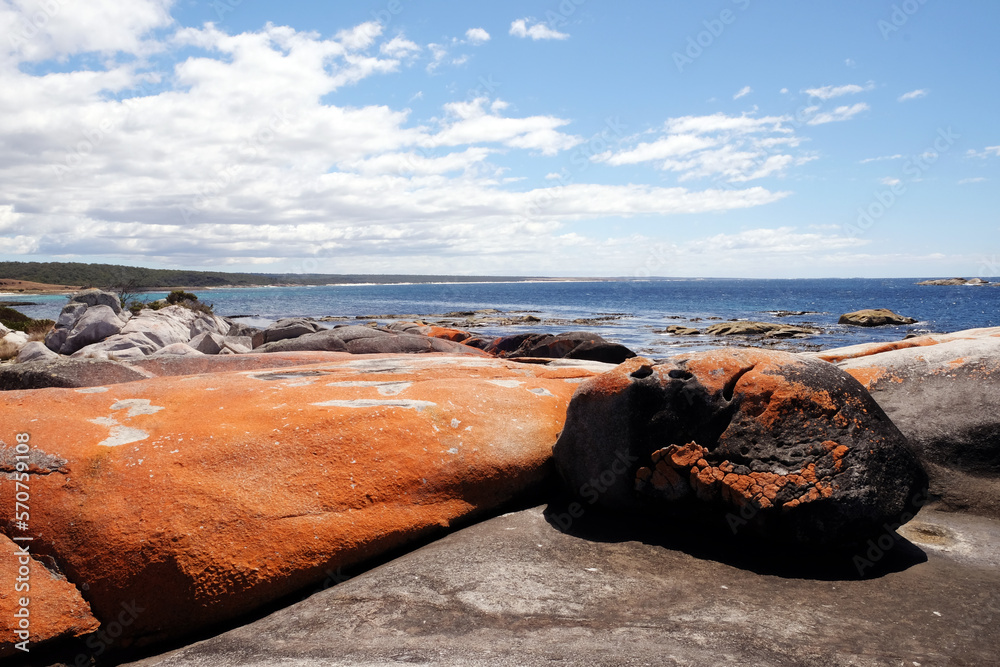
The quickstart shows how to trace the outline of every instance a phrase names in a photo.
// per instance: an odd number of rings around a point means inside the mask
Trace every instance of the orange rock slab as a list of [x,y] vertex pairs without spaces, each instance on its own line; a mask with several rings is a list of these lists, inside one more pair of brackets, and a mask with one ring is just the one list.
[[[63,577],[49,569],[34,556],[32,543],[27,541],[15,542],[5,535],[0,535],[0,616],[0,626],[5,629],[0,636],[0,658],[18,655],[27,658],[34,646],[46,641],[80,636],[98,630],[99,623],[77,589]],[[3,485],[13,485],[13,481],[4,479]],[[22,619],[27,627],[22,629]],[[28,552],[21,551],[26,546]]]
[[[162,640],[230,618],[325,578],[330,570],[360,562],[450,526],[455,521],[499,505],[543,478],[573,390],[594,372],[583,367],[520,364],[502,360],[432,355],[369,355],[291,367],[158,378],[106,387],[0,392],[0,414],[6,427],[0,449],[9,455],[14,432],[29,432],[37,463],[47,474],[31,474],[33,548],[56,561],[70,582],[83,589],[97,620],[110,623],[125,602],[143,610],[126,629],[121,642]],[[13,507],[12,489],[4,485],[0,507]]]

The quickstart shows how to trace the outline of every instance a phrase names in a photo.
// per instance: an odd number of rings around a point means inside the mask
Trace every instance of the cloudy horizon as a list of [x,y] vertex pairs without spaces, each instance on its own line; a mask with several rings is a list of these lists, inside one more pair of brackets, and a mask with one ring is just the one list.
[[[851,2],[837,8],[765,7],[747,0],[720,3],[716,9],[662,5],[614,8],[587,0],[470,8],[451,1],[430,7],[394,0],[327,9],[296,1],[269,8],[242,2],[0,0],[0,104],[4,121],[0,126],[0,259],[7,261],[73,261],[264,273],[389,273],[584,276],[890,277],[1000,274],[996,196],[1000,143],[994,120],[997,53],[986,30],[1000,10],[992,6],[944,7],[929,3],[896,17],[892,4]],[[960,41],[983,52],[955,50]]]

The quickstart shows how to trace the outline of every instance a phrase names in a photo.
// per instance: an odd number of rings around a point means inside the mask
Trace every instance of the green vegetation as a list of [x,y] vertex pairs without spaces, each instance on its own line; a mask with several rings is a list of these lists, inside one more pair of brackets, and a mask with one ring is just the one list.
[[370,275],[360,274],[296,274],[230,273],[211,271],[198,271],[155,269],[117,265],[58,262],[0,262],[0,278],[20,280],[49,284],[94,287],[129,295],[139,291],[170,287],[201,287],[283,285],[319,285],[333,283],[460,282],[495,282],[524,279],[524,277],[417,275],[389,274]]
[[11,330],[21,331],[30,335],[44,334],[54,325],[54,321],[46,319],[44,320],[38,320],[32,319],[17,310],[5,306],[0,308],[0,324]]

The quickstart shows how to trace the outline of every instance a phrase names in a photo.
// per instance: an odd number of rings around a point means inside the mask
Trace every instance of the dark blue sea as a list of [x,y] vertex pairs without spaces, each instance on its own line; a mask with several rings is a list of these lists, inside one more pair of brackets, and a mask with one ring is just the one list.
[[[487,327],[475,330],[490,335],[532,331],[588,330],[623,344],[640,353],[655,357],[743,342],[705,336],[683,337],[657,333],[673,323],[701,329],[714,322],[710,318],[754,320],[816,326],[825,333],[780,344],[786,348],[823,349],[863,342],[897,340],[911,333],[946,332],[979,327],[1000,326],[1000,288],[988,286],[916,286],[917,279],[823,279],[783,280],[679,279],[642,281],[354,285],[215,289],[195,290],[204,302],[212,303],[219,315],[248,317],[242,321],[259,326],[283,317],[350,317],[407,314],[426,316],[493,308],[521,315],[529,313],[542,319],[570,320],[620,314],[620,319],[593,325],[528,325]],[[919,321],[914,325],[868,329],[836,324],[840,314],[864,308],[886,308]],[[55,319],[66,300],[65,296],[20,297],[40,304],[19,309],[33,317]],[[774,311],[815,311],[800,315],[777,317]],[[149,292],[142,297],[151,301],[166,294]]]

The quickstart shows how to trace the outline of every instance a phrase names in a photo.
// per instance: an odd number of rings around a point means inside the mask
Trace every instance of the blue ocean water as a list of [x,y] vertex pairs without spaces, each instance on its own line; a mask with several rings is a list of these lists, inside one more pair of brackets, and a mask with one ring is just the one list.
[[[916,286],[916,279],[822,279],[786,280],[680,279],[641,281],[348,285],[299,287],[236,288],[196,290],[202,301],[214,304],[217,313],[229,316],[247,316],[246,323],[262,325],[283,317],[366,316],[409,314],[421,316],[492,308],[519,313],[529,312],[540,318],[569,320],[624,313],[621,319],[599,324],[551,326],[529,325],[485,327],[476,331],[491,335],[533,331],[589,330],[626,345],[642,354],[661,357],[685,351],[742,343],[739,339],[728,340],[705,336],[681,337],[657,333],[673,323],[700,328],[713,324],[705,318],[742,319],[817,326],[825,333],[789,343],[794,347],[830,348],[862,342],[897,340],[909,333],[946,332],[979,327],[1000,326],[1000,288],[987,286]],[[918,320],[915,325],[869,329],[836,324],[840,314],[856,310],[883,307]],[[22,298],[40,304],[19,309],[33,317],[55,318],[66,301],[66,296],[33,296]],[[816,311],[798,316],[776,317],[772,311]],[[162,297],[164,292],[144,295],[149,300]]]

